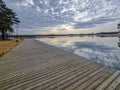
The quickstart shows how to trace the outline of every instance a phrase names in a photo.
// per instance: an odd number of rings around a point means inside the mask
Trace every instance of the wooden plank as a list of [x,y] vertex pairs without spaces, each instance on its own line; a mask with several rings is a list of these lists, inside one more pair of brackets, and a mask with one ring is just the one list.
[[[74,90],[83,90],[82,86],[81,85],[84,84],[83,86],[86,86],[86,84],[83,83],[87,80],[90,79],[91,77],[95,77],[96,74],[100,73],[100,72],[105,70],[105,67],[103,67],[89,74],[88,76],[84,77],[83,78],[75,82],[74,84],[71,85],[69,87],[65,88],[65,90],[72,90],[73,88]],[[77,89],[78,87],[79,89]],[[99,75],[100,75],[100,74]],[[80,88],[79,87],[80,87]],[[82,89],[81,88],[82,88]]]
[[114,81],[114,80],[120,73],[120,71],[117,71],[113,74],[101,84],[94,90],[105,90],[109,84],[113,81]]
[[[28,81],[29,80],[30,82],[32,82],[32,80],[34,80],[35,78],[39,77],[39,78],[42,78],[46,76],[48,77],[49,74],[51,76],[51,75],[55,75],[55,73],[60,74],[58,72],[60,72],[62,70],[62,73],[63,71],[66,72],[66,70],[68,70],[68,69],[72,69],[73,67],[69,68],[66,65],[62,67],[60,67],[58,69],[57,68],[53,70],[52,71],[49,70],[42,73],[41,74],[37,72],[37,73],[33,73],[34,75],[30,76],[30,74],[28,74],[27,75],[19,78],[13,78],[11,80],[7,81],[7,83],[5,82],[5,83],[1,83],[2,85],[1,88],[7,88],[7,87],[14,86],[14,83],[17,86],[17,83],[16,82],[18,82],[19,84],[22,83],[24,85],[26,79]],[[73,64],[74,67],[77,66],[77,63],[79,65],[81,62],[78,63],[78,62],[75,64],[75,62]],[[72,66],[72,64],[70,64]],[[68,68],[68,69],[66,69],[66,68]],[[22,79],[22,81],[20,81]],[[4,87],[2,87],[3,85]],[[41,71],[38,71],[41,72]],[[65,68],[65,67],[67,67]],[[65,69],[63,70],[63,69]],[[55,71],[53,72],[53,71]],[[43,76],[41,77],[41,76]],[[65,71],[64,70],[65,70]],[[32,73],[32,72],[31,73]],[[24,81],[23,80],[24,80]],[[23,82],[23,83],[22,82]]]
[[[39,81],[35,83],[32,84],[35,84],[30,87],[25,90],[33,89],[34,87],[34,89],[39,86],[43,86],[46,85],[46,84],[58,79],[70,73],[75,70],[75,68],[72,70],[70,70],[61,74],[55,76],[41,82]],[[81,72],[80,72],[78,73],[83,73]],[[80,69],[79,66],[78,68]],[[86,69],[85,68],[85,70],[86,70]]]
[[54,87],[50,87],[51,90],[56,90],[58,88],[61,90],[63,90],[67,87],[76,82],[76,81],[81,79],[87,76],[91,73],[99,69],[100,68],[102,67],[96,67],[95,65],[95,67],[89,70],[84,72],[85,73],[79,74],[80,73],[73,75],[75,76],[72,76],[58,83],[59,86],[54,85]]
[[[91,86],[94,82],[98,82],[96,81],[98,80],[102,77],[107,73],[108,74],[110,75],[114,72],[112,71],[108,71],[108,69],[105,69],[101,71],[95,74],[95,76],[93,73],[93,76],[89,76],[88,80],[87,80],[79,85],[79,86],[74,89],[75,90],[85,90],[85,88],[88,88],[86,87]],[[87,78],[86,76],[85,79]],[[94,71],[94,73],[95,73],[95,72]],[[110,73],[108,73],[108,72],[109,72]],[[104,79],[105,81],[105,78]]]
[[[105,75],[102,75],[99,79],[94,81],[95,82],[90,83],[90,85],[83,90],[95,90],[95,88],[101,84],[103,82],[110,76],[112,76],[110,75],[114,73],[114,71],[112,70],[108,70],[108,71],[103,74]],[[88,82],[88,81],[87,80],[87,82]]]
[[[59,82],[60,85],[61,82],[65,82],[63,81],[67,82],[68,78],[73,76],[74,78],[74,75],[79,73],[86,72],[84,71],[90,69],[89,66],[90,64],[87,65],[82,65],[78,66],[80,67],[78,70],[75,70],[71,72],[70,73],[63,76],[55,80],[48,83],[43,86],[45,87],[42,86],[41,88],[40,86],[33,88],[37,90],[38,89],[46,89],[44,90],[48,89],[52,89],[54,88],[59,84],[55,84]],[[81,67],[81,66],[82,66],[83,67]],[[85,67],[84,68],[84,66],[85,66]]]
[[[120,74],[114,79],[116,80],[113,80],[111,84],[108,86],[107,86],[106,90],[116,90],[117,87],[120,83]],[[119,88],[119,90],[120,90],[120,89]]]

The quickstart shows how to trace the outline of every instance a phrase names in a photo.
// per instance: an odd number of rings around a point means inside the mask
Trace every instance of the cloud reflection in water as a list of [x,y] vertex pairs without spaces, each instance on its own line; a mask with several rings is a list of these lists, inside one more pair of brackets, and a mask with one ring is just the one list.
[[120,69],[120,49],[118,47],[110,46],[100,42],[93,42],[87,41],[89,42],[84,41],[86,42],[83,41],[79,42],[81,41],[76,41],[70,42],[66,40],[67,41],[63,41],[55,42],[54,43],[50,41],[50,39],[47,41],[46,42],[43,38],[43,40],[39,40],[44,42],[46,43],[57,47],[63,49],[67,51],[78,55],[88,59],[88,60],[92,60],[98,63],[100,63],[104,65],[109,66],[116,69]]

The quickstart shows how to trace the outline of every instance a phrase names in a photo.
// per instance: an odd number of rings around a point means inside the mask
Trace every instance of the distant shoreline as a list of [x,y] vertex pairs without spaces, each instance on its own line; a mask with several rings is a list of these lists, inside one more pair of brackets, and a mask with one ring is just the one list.
[[[69,34],[66,34],[62,35],[20,35],[17,37],[22,38],[40,38],[51,37],[49,38],[56,37],[60,37],[65,36],[72,37],[79,36],[80,37],[87,36],[91,37],[89,36],[94,37],[94,36],[101,37],[120,37],[120,34],[71,34],[67,35]],[[7,37],[14,37],[14,38],[18,36],[16,35],[12,35]]]
[[[90,36],[94,37],[92,36],[103,37],[120,37],[120,33],[118,32],[102,32],[98,33],[94,33],[80,34],[50,34],[42,35],[44,34],[32,35],[8,35],[8,37],[12,37],[17,38],[15,37],[24,38],[39,38],[37,37],[41,38],[48,37],[53,37],[66,36],[74,37],[77,36],[81,37],[86,36]],[[1,38],[1,34],[0,36]]]

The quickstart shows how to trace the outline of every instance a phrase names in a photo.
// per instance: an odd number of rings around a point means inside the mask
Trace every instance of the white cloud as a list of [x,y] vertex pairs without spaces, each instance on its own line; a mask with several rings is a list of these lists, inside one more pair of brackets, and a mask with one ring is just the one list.
[[26,6],[26,7],[32,5],[34,5],[33,0],[21,0],[21,2],[15,1],[17,2],[13,2],[19,7]]
[[73,30],[75,28],[71,25],[67,24],[62,24],[64,25],[58,25],[52,28],[52,29],[61,30]]
[[34,5],[33,0],[26,0],[26,3],[32,5]]
[[41,10],[37,5],[36,9],[37,7],[37,11],[41,11]]
[[80,12],[74,15],[73,17],[74,21],[78,22],[89,14],[88,13],[87,11],[85,12]]

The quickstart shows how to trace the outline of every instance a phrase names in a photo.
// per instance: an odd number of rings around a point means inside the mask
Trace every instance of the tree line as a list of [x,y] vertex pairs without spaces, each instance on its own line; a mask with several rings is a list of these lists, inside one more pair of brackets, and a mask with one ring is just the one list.
[[17,25],[21,22],[20,21],[15,12],[11,9],[6,6],[5,2],[4,2],[1,0],[0,1],[0,31],[2,39],[5,40],[7,35],[9,32],[13,32],[14,30],[13,25]]

